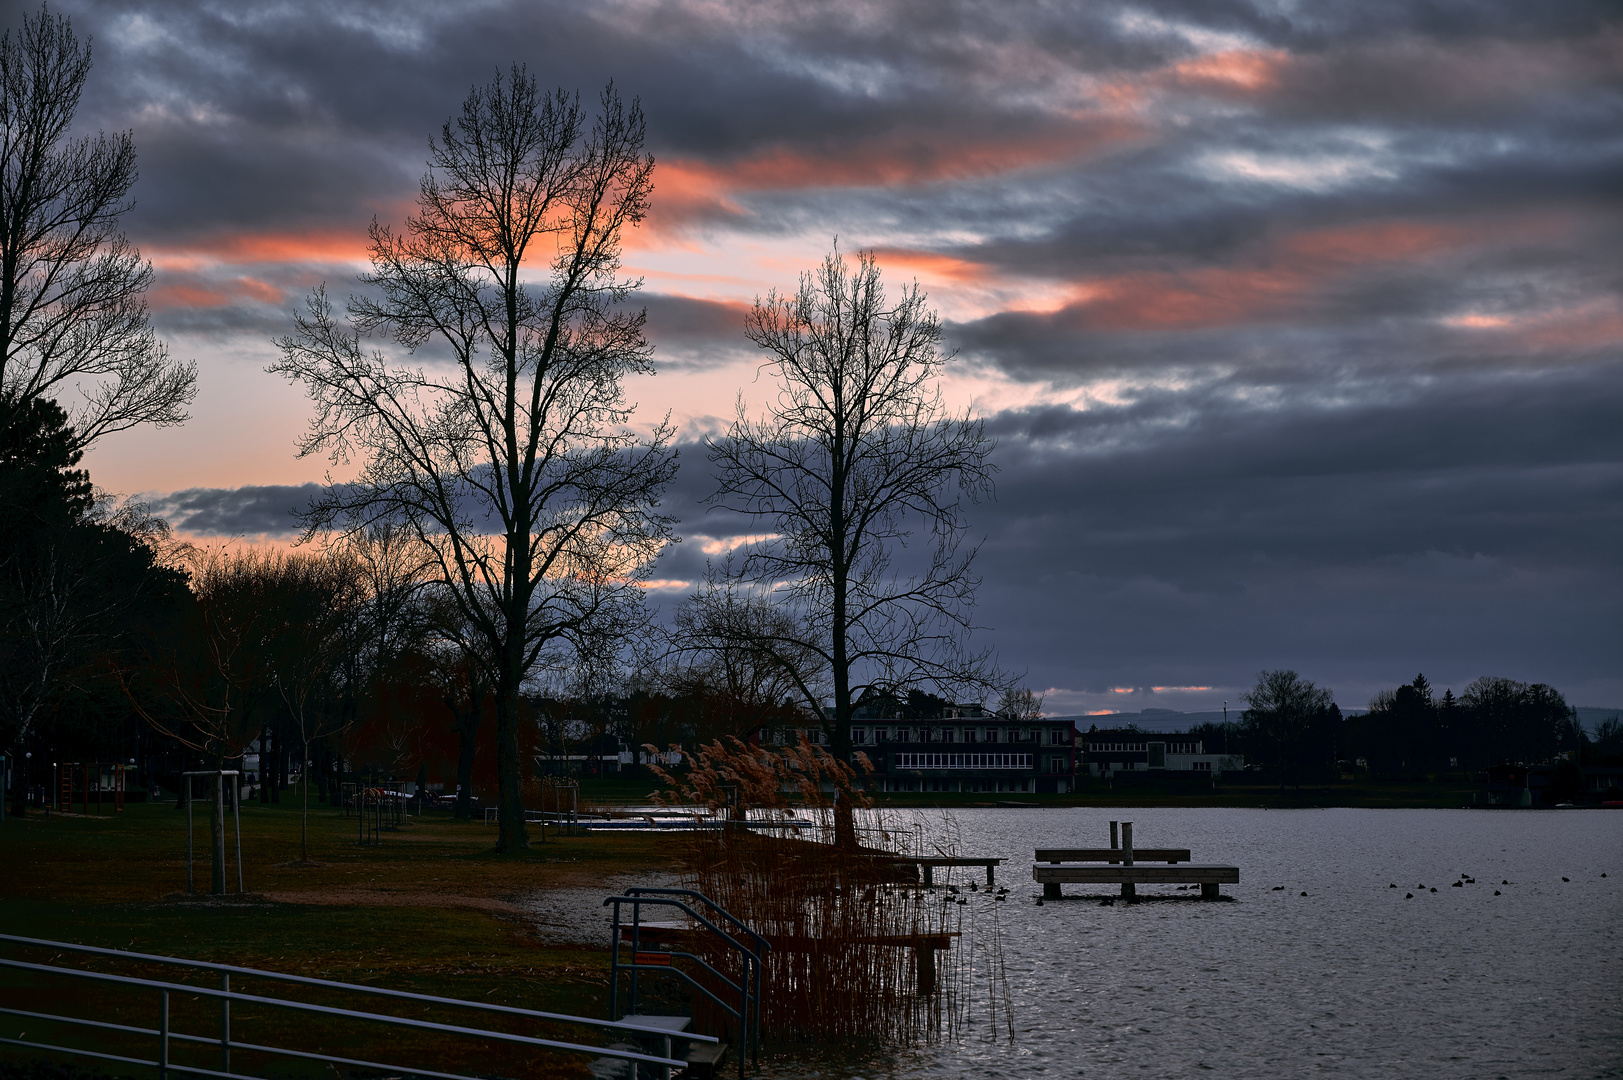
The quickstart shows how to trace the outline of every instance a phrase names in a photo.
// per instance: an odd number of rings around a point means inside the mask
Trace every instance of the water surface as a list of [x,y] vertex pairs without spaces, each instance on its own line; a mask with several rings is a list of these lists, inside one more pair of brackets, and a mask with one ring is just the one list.
[[[968,1025],[957,1038],[899,1053],[819,1049],[763,1060],[762,1075],[779,1080],[819,1077],[1092,1076],[1623,1078],[1623,813],[1612,811],[1271,810],[1267,809],[967,809],[950,815],[965,855],[1005,857],[998,881],[1012,890],[1004,903],[974,893],[975,926],[985,936],[995,914],[1008,993],[980,978]],[[1205,904],[1172,886],[1140,886],[1145,904],[1101,906],[1102,886],[1064,886],[1077,897],[1038,906],[1029,867],[1036,846],[1107,846],[1109,819],[1132,820],[1137,847],[1190,847],[1195,862],[1237,865],[1242,883],[1222,889],[1231,900]],[[942,811],[917,811],[926,831],[941,831]],[[1464,874],[1476,883],[1451,887]]]

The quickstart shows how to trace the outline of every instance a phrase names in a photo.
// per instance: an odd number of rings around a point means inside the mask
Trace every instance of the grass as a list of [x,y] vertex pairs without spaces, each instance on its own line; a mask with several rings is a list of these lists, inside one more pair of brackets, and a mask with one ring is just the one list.
[[[355,822],[324,806],[311,810],[311,860],[299,862],[299,814],[292,801],[267,807],[245,803],[242,816],[246,900],[220,902],[185,896],[185,815],[170,804],[132,804],[119,816],[36,815],[0,827],[0,924],[7,933],[211,961],[570,1014],[600,1016],[606,1013],[606,952],[540,940],[516,900],[544,903],[549,889],[601,887],[609,875],[669,867],[677,853],[666,837],[617,834],[550,840],[526,853],[502,856],[493,852],[494,828],[441,815],[417,819],[371,848],[356,845]],[[154,1011],[150,1002],[28,973],[10,972],[0,982],[0,999],[69,1003],[120,1023],[122,1016]],[[324,1045],[368,1050],[351,1056],[424,1062],[447,1050],[444,1038],[356,1031],[326,1032]],[[296,1015],[275,1009],[248,1038],[301,1033]],[[583,1059],[551,1060],[544,1071],[527,1051],[528,1065],[508,1075],[552,1075],[583,1069]],[[199,814],[197,881],[207,888],[206,817]],[[212,1015],[185,1018],[199,1033],[210,1029]],[[480,1071],[491,1071],[499,1060],[481,1052]],[[143,973],[119,964],[118,973],[156,975],[162,968]],[[582,1028],[549,1036],[580,1039]],[[3,1017],[0,1027],[16,1029],[22,1022]],[[3,954],[25,959],[16,949],[5,945]],[[291,1069],[289,1075],[315,1075],[312,1070]]]

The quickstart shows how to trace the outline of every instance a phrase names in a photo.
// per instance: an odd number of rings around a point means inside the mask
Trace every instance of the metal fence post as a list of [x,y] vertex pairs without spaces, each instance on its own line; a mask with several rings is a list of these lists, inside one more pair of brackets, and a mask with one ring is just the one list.
[[184,794],[187,818],[187,866],[186,890],[189,895],[194,892],[194,869],[192,798],[192,776],[183,774]]
[[238,895],[243,894],[242,850],[240,828],[240,801],[241,789],[240,778],[233,777],[233,795],[234,830],[236,851]]
[[[222,1071],[229,1073],[231,1069],[230,1056],[231,1050],[230,1027],[230,997],[221,998],[221,1051]],[[230,993],[230,978],[229,973],[222,973],[221,980],[221,990]]]
[[169,1023],[170,1019],[169,1000],[169,990],[160,990],[160,997],[158,1074],[159,1080],[168,1080],[169,1050]]

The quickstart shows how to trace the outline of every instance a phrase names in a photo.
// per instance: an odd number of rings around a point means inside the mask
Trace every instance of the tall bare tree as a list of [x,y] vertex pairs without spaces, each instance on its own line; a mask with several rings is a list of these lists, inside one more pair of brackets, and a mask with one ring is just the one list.
[[[652,370],[642,312],[625,307],[639,283],[620,275],[621,236],[647,213],[653,161],[644,151],[643,115],[608,86],[595,120],[567,93],[541,94],[524,68],[474,90],[430,146],[429,169],[403,233],[376,222],[371,227],[371,293],[348,302],[353,327],[338,324],[323,291],[316,292],[273,370],[305,384],[318,410],[300,453],[365,458],[355,481],[330,487],[308,513],[307,528],[355,528],[381,521],[407,524],[432,556],[437,575],[466,618],[468,654],[486,668],[497,720],[499,850],[528,847],[521,802],[518,731],[520,687],[545,656],[596,634],[625,632],[645,619],[639,583],[671,535],[671,521],[656,509],[676,466],[666,423],[644,439],[631,431],[622,378]],[[362,346],[361,335],[378,336],[412,351],[432,343],[451,359],[412,369]]]
[[[747,334],[765,352],[780,389],[763,420],[749,419],[742,402],[726,436],[707,443],[719,485],[710,502],[753,520],[767,538],[746,546],[733,580],[792,611],[791,629],[770,632],[765,639],[807,653],[826,669],[834,694],[826,731],[835,756],[849,761],[852,706],[864,686],[898,688],[930,684],[953,690],[990,688],[996,679],[989,655],[964,650],[976,580],[971,570],[975,546],[964,546],[964,503],[991,490],[990,443],[978,419],[946,409],[936,381],[947,360],[939,321],[915,283],[888,300],[872,253],[859,254],[855,268],[835,249],[816,271],[804,274],[795,294],[758,299],[748,317]],[[808,707],[819,716],[825,712],[803,679]],[[929,539],[904,553],[917,530]]]
[[153,269],[118,230],[119,219],[133,204],[129,194],[137,177],[135,146],[130,132],[71,138],[69,133],[91,65],[91,42],[80,43],[67,18],[42,9],[36,17],[23,16],[21,30],[0,36],[0,392],[0,411],[22,408],[34,399],[79,393],[83,398],[69,413],[76,448],[84,448],[102,435],[143,424],[174,425],[186,420],[185,408],[195,395],[195,364],[173,362],[151,327],[144,297]]

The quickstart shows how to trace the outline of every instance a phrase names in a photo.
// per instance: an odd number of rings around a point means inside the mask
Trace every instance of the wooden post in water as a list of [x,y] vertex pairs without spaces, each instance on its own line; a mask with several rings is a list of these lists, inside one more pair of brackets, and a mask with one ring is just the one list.
[[1113,850],[1118,849],[1118,821],[1109,821],[1110,841],[1110,848]]
[[[1129,867],[1133,866],[1133,853],[1132,822],[1122,822],[1121,827],[1122,866]],[[1130,903],[1136,899],[1136,888],[1134,883],[1130,881],[1123,881],[1121,888],[1121,897]]]

